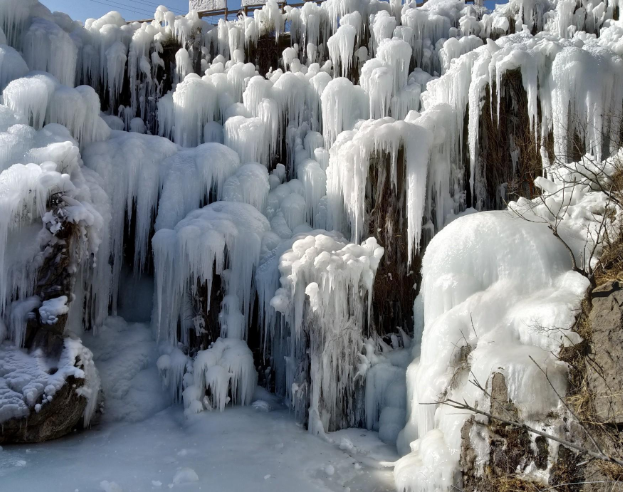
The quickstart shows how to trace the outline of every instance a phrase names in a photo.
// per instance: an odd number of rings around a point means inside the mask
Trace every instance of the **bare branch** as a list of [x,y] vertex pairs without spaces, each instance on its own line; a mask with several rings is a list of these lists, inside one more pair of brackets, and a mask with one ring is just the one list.
[[551,381],[547,373],[535,360],[532,356],[528,356],[532,361],[539,369],[544,375],[548,383],[558,398],[563,404],[575,419],[582,428],[586,434],[600,454],[604,455],[605,454],[592,435],[581,421],[558,392]]
[[623,467],[623,461],[602,452],[595,452],[577,444],[568,441],[542,431],[523,423],[499,417],[483,410],[478,409],[470,405],[465,401],[461,403],[451,399],[446,399],[433,403],[421,403],[424,404],[442,404],[456,409],[468,411],[485,416],[489,418],[517,428],[524,429],[529,432],[536,434],[545,438],[559,443],[564,446],[603,461],[614,463]]

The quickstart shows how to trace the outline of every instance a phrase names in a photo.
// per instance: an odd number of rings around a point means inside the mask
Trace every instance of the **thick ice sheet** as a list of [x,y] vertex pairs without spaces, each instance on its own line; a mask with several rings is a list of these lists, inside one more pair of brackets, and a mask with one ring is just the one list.
[[[219,492],[224,491],[283,492],[351,491],[368,492],[393,490],[391,472],[375,469],[368,465],[384,460],[392,460],[396,458],[371,432],[357,429],[342,431],[335,436],[338,446],[311,435],[296,425],[292,416],[282,407],[269,412],[247,407],[228,408],[225,412],[202,413],[187,420],[179,406],[166,410],[140,423],[102,425],[87,432],[38,446],[6,446],[0,453],[0,478],[4,490],[45,490],[49,492],[83,491],[102,491],[101,482],[116,483],[123,492],[167,490],[177,474],[179,480],[193,475],[186,468],[193,470],[199,479],[195,482],[174,484],[172,490]],[[338,447],[345,437],[355,444],[354,457]]]

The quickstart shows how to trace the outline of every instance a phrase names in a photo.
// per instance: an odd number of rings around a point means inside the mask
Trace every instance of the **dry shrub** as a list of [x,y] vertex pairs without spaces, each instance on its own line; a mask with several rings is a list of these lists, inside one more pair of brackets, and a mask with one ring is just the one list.
[[598,469],[604,476],[611,480],[615,483],[619,483],[619,486],[623,487],[623,467],[615,463],[608,462],[600,460],[596,464]]
[[610,281],[623,281],[623,226],[621,226],[616,237],[605,245],[604,251],[595,272],[596,285],[602,285]]
[[[538,194],[538,190],[534,187],[534,179],[542,174],[542,162],[540,152],[540,113],[538,117],[536,132],[531,127],[527,107],[527,95],[523,85],[520,70],[509,70],[502,76],[501,88],[486,86],[483,106],[480,112],[478,152],[479,170],[486,184],[486,197],[472,196],[473,203],[482,202],[486,209],[502,209],[507,205],[500,198],[498,191],[500,185],[507,183],[507,200],[514,200],[520,197],[532,198]],[[501,89],[500,105],[498,114],[496,93]],[[510,155],[516,151],[517,160],[514,166]],[[491,96],[493,90],[493,103]]]
[[505,476],[491,477],[487,480],[486,479],[489,490],[495,490],[499,492],[539,492],[543,489],[543,485],[523,479],[514,475],[503,475]]

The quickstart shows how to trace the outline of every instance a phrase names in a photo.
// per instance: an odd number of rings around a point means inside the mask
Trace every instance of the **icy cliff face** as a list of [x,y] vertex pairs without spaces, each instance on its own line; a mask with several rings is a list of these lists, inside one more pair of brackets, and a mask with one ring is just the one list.
[[[250,403],[258,381],[283,397],[310,431],[319,435],[346,426],[367,426],[405,455],[394,471],[399,490],[440,490],[455,485],[465,419],[434,402],[444,397],[487,406],[487,394],[469,383],[472,376],[486,388],[493,370],[504,375],[509,395],[523,419],[538,420],[558,409],[559,401],[531,358],[548,372],[555,387],[564,392],[567,368],[550,353],[575,340],[570,328],[588,282],[577,271],[593,249],[596,223],[609,211],[604,195],[582,180],[591,164],[617,155],[623,99],[622,23],[613,19],[619,4],[590,2],[515,1],[492,10],[454,0],[431,0],[423,6],[371,0],[334,0],[282,10],[271,0],[253,16],[211,25],[192,12],[182,18],[159,6],[152,22],[127,23],[116,11],[82,25],[33,1],[4,1],[0,7],[0,279],[1,341],[19,351],[29,319],[68,316],[67,329],[75,333],[102,328],[102,342],[91,341],[106,370],[104,387],[130,376],[113,371],[111,347],[128,329],[116,316],[125,302],[125,278],[154,284],[151,324],[158,349],[123,351],[133,374],[155,363],[172,401],[183,402],[187,414]],[[75,295],[42,299],[34,295],[34,283],[58,225],[50,211],[50,199],[61,195],[67,220],[79,229],[80,245],[69,268]],[[524,148],[530,147],[540,198],[514,198],[509,180],[519,178]],[[528,124],[506,136],[509,152],[491,169],[494,126],[522,116]],[[277,65],[265,74],[255,65],[261,43],[290,39]],[[161,400],[124,412],[117,393],[112,398],[115,415],[137,418],[145,407],[160,408]],[[491,203],[509,203],[505,211],[484,211]],[[573,194],[564,194],[565,183],[576,180]],[[580,160],[572,172],[557,165]],[[552,223],[569,248],[551,234]],[[522,94],[521,102],[508,100],[509,94]]]

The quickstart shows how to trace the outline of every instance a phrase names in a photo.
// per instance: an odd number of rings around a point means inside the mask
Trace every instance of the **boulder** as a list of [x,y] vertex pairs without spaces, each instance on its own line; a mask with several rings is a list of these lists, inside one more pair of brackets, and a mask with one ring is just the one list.
[[27,417],[11,419],[3,423],[0,433],[0,444],[11,443],[36,443],[59,438],[82,426],[83,416],[87,403],[87,398],[78,394],[76,390],[84,385],[84,379],[79,379],[69,376],[64,385],[55,395],[52,401],[42,406],[39,412],[32,411]]

